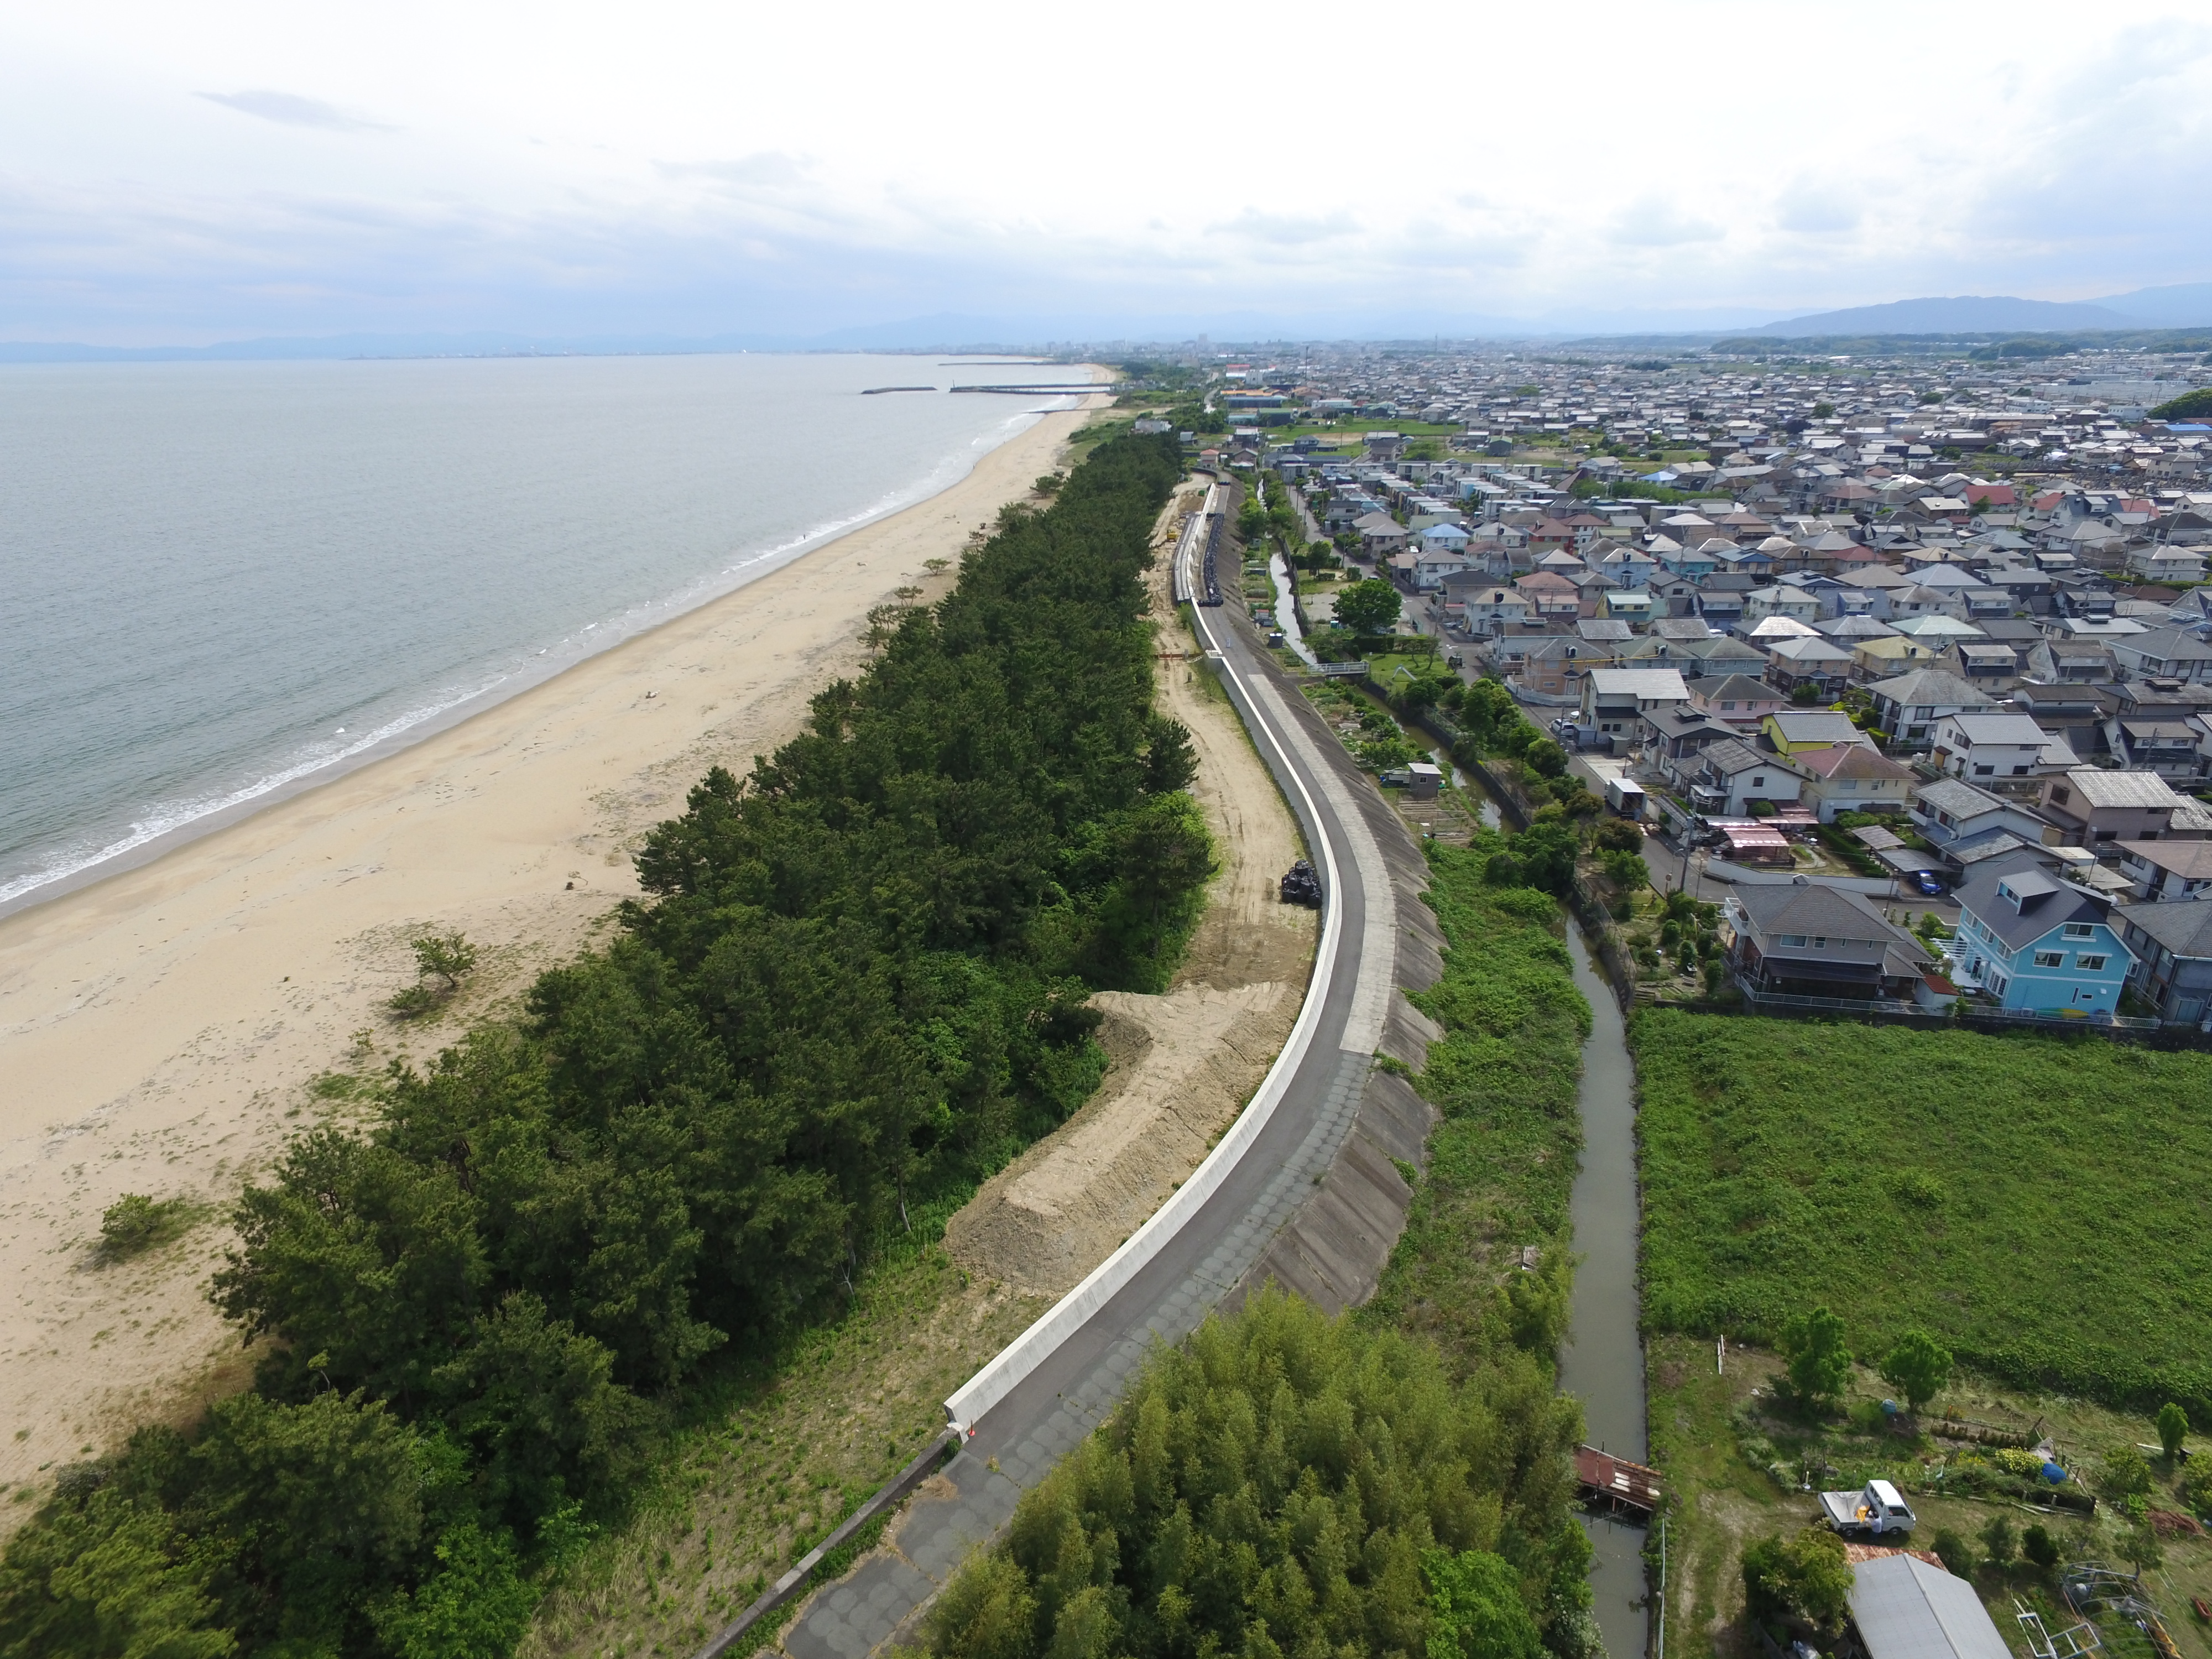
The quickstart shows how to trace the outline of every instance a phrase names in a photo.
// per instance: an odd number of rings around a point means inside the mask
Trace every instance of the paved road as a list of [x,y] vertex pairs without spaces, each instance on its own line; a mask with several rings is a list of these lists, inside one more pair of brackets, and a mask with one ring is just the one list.
[[[1230,1175],[1158,1253],[1040,1365],[973,1422],[971,1438],[912,1504],[889,1549],[869,1559],[804,1608],[783,1644],[793,1659],[858,1659],[881,1648],[975,1547],[1006,1522],[1019,1496],[1109,1414],[1153,1342],[1177,1340],[1235,1287],[1301,1206],[1351,1130],[1390,1010],[1398,932],[1397,900],[1380,842],[1358,803],[1364,781],[1231,607],[1198,611],[1200,628],[1257,744],[1300,819],[1331,901],[1306,1008],[1285,1051],[1274,1110]],[[1177,558],[1192,556],[1188,536]]]

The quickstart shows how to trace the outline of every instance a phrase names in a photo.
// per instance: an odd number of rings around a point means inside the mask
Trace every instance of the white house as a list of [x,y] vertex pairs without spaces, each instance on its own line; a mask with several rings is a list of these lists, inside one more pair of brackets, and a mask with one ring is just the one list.
[[1990,779],[2025,778],[2034,775],[2051,738],[2029,715],[1963,712],[1947,714],[1936,720],[1931,737],[1931,760],[1948,775],[1973,781]]

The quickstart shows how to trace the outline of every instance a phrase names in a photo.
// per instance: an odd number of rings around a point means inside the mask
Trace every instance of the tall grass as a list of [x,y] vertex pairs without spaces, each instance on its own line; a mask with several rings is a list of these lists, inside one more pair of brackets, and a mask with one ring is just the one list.
[[1856,1351],[1873,1354],[1915,1325],[1936,1333],[1965,1362],[2002,1379],[2132,1407],[2179,1399],[2203,1423],[2212,1412],[2212,1055],[2153,1053],[2094,1040],[1729,1018],[1650,1010],[1631,1028],[1642,1085],[1644,1315],[1651,1328],[1771,1340],[1790,1314],[1824,1303],[1844,1316]]

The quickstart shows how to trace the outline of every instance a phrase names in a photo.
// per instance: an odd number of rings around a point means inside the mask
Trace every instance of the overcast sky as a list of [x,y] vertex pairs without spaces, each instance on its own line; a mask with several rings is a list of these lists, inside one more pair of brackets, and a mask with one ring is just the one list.
[[343,331],[501,330],[530,335],[806,333],[943,313],[1093,328],[1437,329],[1480,318],[1741,320],[1935,293],[2076,299],[2212,276],[2212,6],[1942,3],[1305,6],[760,3],[239,3],[234,0],[7,0],[0,8],[0,339],[145,343]]

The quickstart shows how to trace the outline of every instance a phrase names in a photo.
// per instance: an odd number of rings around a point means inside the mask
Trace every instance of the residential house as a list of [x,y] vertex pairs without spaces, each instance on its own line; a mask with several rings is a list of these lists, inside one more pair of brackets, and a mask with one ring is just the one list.
[[1796,586],[1779,584],[1755,588],[1744,598],[1744,617],[1747,622],[1755,623],[1779,617],[1811,626],[1820,619],[1822,605],[1820,594]]
[[1415,592],[1440,593],[1446,576],[1462,574],[1474,574],[1468,560],[1460,551],[1429,545],[1425,532],[1413,552],[1413,586]]
[[1759,721],[1760,729],[1775,751],[1793,757],[1802,750],[1826,748],[1838,744],[1858,744],[1872,750],[1875,744],[1855,725],[1848,714],[1834,709],[1789,708],[1769,712]]
[[1868,684],[1893,678],[1923,665],[1934,665],[1941,657],[1942,647],[1933,641],[1920,641],[1892,631],[1879,637],[1857,639],[1850,645],[1853,676]]
[[1459,618],[1468,631],[1480,635],[1492,633],[1525,622],[1529,603],[1516,589],[1498,585],[1473,573],[1445,577],[1443,588],[1443,602],[1447,616]]
[[2118,668],[2131,676],[2169,678],[2189,683],[2212,684],[2212,645],[2197,633],[2178,626],[2169,626],[2106,641]]
[[1617,747],[1626,747],[1638,738],[1641,717],[1655,710],[1680,708],[1688,703],[1690,695],[1680,672],[1673,669],[1595,669],[1584,678],[1582,693],[1582,725],[1595,727],[1601,736],[1614,738]]
[[2078,757],[2087,761],[2106,750],[2106,729],[2119,707],[2116,688],[2075,684],[2057,684],[2023,681],[2014,690],[2013,708],[2033,717],[2042,728],[2064,741]]
[[1406,551],[1410,532],[1387,514],[1376,510],[1359,516],[1351,527],[1359,536],[1362,551],[1370,559],[1383,558]]
[[2185,899],[2212,890],[2212,840],[2163,840],[2118,843],[2121,872],[2135,884],[2137,896],[2153,902]]
[[1937,720],[1931,736],[1931,760],[1950,776],[1976,781],[2029,777],[2043,769],[2044,756],[2054,739],[2026,714],[1978,713],[1947,714]]
[[1958,865],[1972,862],[1971,854],[2003,837],[2028,847],[2057,844],[2059,833],[2054,826],[2023,804],[2002,799],[1961,781],[1942,779],[1922,786],[1911,795],[1910,816],[1920,834],[1940,853]]
[[2133,905],[2117,912],[2122,941],[2133,957],[2128,983],[2136,995],[2158,1008],[2158,1017],[2168,1022],[2203,1026],[2212,1018],[2212,901],[2201,897],[2191,900]]
[[2154,773],[2161,776],[2179,780],[2192,779],[2199,773],[2199,727],[2186,720],[2145,718],[2120,715],[2106,726],[2107,746],[2115,763],[2129,769]]
[[1658,568],[1655,561],[1631,549],[1617,548],[1598,556],[1595,561],[1596,568],[1626,590],[1641,590],[1648,586]]
[[1520,579],[1514,585],[1528,604],[1530,617],[1539,619],[1552,617],[1571,619],[1580,614],[1580,595],[1572,584],[1561,576],[1547,572],[1536,572]]
[[1861,741],[1800,750],[1791,756],[1791,763],[1805,775],[1799,798],[1823,822],[1832,822],[1839,813],[1849,811],[1901,813],[1908,810],[1917,775],[1911,768],[1888,758],[1862,738]]
[[1737,729],[1701,710],[1694,702],[1681,707],[1656,708],[1644,714],[1640,741],[1646,763],[1655,765],[1674,787],[1686,790],[1698,769],[1703,751],[1716,743],[1741,737]]
[[1987,710],[1994,706],[1993,701],[1955,675],[1940,669],[1925,668],[1875,682],[1868,690],[1875,706],[1878,724],[1900,747],[1918,748],[1929,741],[1936,723],[1948,715]]
[[1752,816],[1751,802],[1793,803],[1800,799],[1803,775],[1784,757],[1759,750],[1741,738],[1729,738],[1704,748],[1691,784],[1692,802],[1696,810],[1708,816],[1737,817]]
[[2129,574],[2142,582],[2181,586],[2204,580],[2205,564],[2201,552],[2195,548],[2159,542],[2130,546],[2125,555],[2125,567]]
[[1767,647],[1766,679],[1779,689],[1792,692],[1808,685],[1818,696],[1831,700],[1841,695],[1850,681],[1853,656],[1825,639],[1816,636],[1778,640]]
[[1747,727],[1755,726],[1777,710],[1791,707],[1786,694],[1765,681],[1745,674],[1732,674],[1716,678],[1699,678],[1689,685],[1692,706],[1715,720]]
[[2122,841],[2149,841],[2166,837],[2181,799],[2163,780],[2152,773],[2109,770],[2082,767],[2045,780],[2039,804],[2040,813],[2060,829],[2064,842],[2106,855],[2115,853],[2112,844]]
[[1685,678],[1735,675],[1758,676],[1763,673],[1766,660],[1761,653],[1738,639],[1709,636],[1705,639],[1672,642]]
[[2121,939],[2109,899],[2049,872],[2031,854],[1987,860],[1972,870],[1956,891],[1961,915],[1950,952],[1959,969],[2007,1010],[2109,1017],[2117,1012],[2119,993],[2135,958]]
[[2110,684],[2120,678],[2118,668],[2112,648],[2106,641],[2051,637],[2035,644],[2027,654],[2026,678],[2045,684]]
[[1639,587],[1608,589],[1597,600],[1595,614],[1599,617],[1636,623],[1648,622],[1652,618],[1654,608],[1653,596],[1648,590]]
[[2010,645],[1992,641],[1977,641],[1960,640],[1947,647],[1934,664],[1954,673],[1978,690],[1994,696],[2009,692],[2019,681],[2020,656]]
[[1790,882],[1735,885],[1725,904],[1735,936],[1729,951],[1732,967],[1754,993],[1861,1000],[1908,998],[1936,965],[1936,960],[1911,934],[1893,925],[1862,894],[1811,883],[1801,876]]

